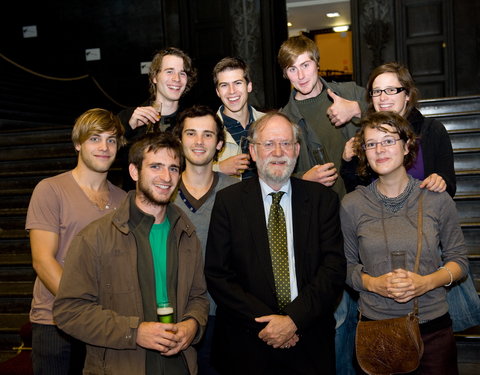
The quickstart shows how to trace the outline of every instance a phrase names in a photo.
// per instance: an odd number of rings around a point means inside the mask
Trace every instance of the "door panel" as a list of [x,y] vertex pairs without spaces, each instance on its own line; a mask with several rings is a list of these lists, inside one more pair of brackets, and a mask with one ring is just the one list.
[[452,7],[451,0],[397,0],[396,22],[398,26],[397,35],[397,52],[399,59],[407,65],[420,90],[422,98],[429,98],[450,96],[454,95],[454,78],[451,74],[454,70],[452,26]]

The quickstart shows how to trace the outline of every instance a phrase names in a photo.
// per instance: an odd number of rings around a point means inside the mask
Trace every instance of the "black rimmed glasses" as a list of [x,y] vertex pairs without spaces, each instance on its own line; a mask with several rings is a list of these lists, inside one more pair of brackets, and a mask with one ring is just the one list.
[[383,92],[388,95],[395,95],[406,90],[406,88],[402,87],[388,87],[388,88],[381,90],[383,89],[374,89],[369,92],[370,96],[375,97],[377,97],[381,95],[382,93]]
[[379,144],[384,147],[387,147],[395,145],[397,141],[401,140],[401,138],[397,138],[389,137],[390,138],[385,138],[385,139],[379,142],[375,142],[369,141],[362,145],[362,147],[364,150],[368,150],[375,149],[378,144]]

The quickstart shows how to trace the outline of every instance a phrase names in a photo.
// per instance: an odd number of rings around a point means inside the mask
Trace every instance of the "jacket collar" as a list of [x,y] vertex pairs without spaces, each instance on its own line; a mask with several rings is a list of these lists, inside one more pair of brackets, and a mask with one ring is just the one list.
[[[146,221],[150,226],[153,225],[155,218],[151,215],[146,213],[139,209],[135,202],[136,193],[133,189],[129,193],[118,209],[114,214],[112,221],[119,231],[125,234],[129,233],[131,229]],[[194,227],[190,223],[187,217],[177,206],[172,203],[168,203],[166,214],[170,222],[171,227],[178,231],[178,230],[186,232],[189,237],[194,233]]]
[[[296,104],[295,96],[298,91],[294,88],[293,88],[290,95],[290,99],[286,106],[285,105],[284,109],[289,112],[292,116],[291,120],[297,123],[302,120],[304,120],[304,118]],[[321,93],[322,92],[327,89],[331,89],[330,85],[321,77],[319,75],[319,81],[323,84]]]

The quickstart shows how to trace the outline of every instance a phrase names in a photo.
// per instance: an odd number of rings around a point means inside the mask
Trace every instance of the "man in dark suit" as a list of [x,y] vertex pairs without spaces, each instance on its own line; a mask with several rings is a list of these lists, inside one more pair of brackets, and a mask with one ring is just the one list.
[[339,200],[336,193],[320,184],[291,177],[300,149],[298,141],[299,130],[285,115],[272,111],[254,123],[250,130],[250,153],[257,166],[259,178],[252,178],[226,188],[217,194],[211,217],[207,246],[205,271],[209,290],[218,306],[212,357],[215,365],[222,374],[309,374],[335,374],[335,351],[334,346],[335,324],[333,312],[343,289],[345,274],[345,262],[339,218]]

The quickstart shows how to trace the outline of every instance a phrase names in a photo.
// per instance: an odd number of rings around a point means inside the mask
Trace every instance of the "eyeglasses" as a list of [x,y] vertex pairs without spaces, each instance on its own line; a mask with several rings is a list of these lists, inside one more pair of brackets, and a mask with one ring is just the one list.
[[388,95],[395,95],[406,90],[406,88],[402,87],[396,87],[398,88],[392,87],[388,87],[388,88],[381,90],[383,89],[374,89],[369,92],[370,96],[375,97],[377,97],[381,95],[382,93],[383,92]]
[[389,147],[395,145],[397,142],[398,141],[402,139],[398,138],[398,139],[391,137],[393,138],[386,138],[383,140],[379,142],[368,142],[362,145],[362,147],[364,150],[368,150],[375,149],[378,144],[382,145],[384,147]]
[[272,141],[267,141],[263,142],[256,142],[258,143],[253,142],[251,143],[262,146],[266,151],[271,151],[275,149],[278,144],[282,150],[287,151],[291,150],[292,149],[295,142],[287,141],[280,141],[276,142]]

